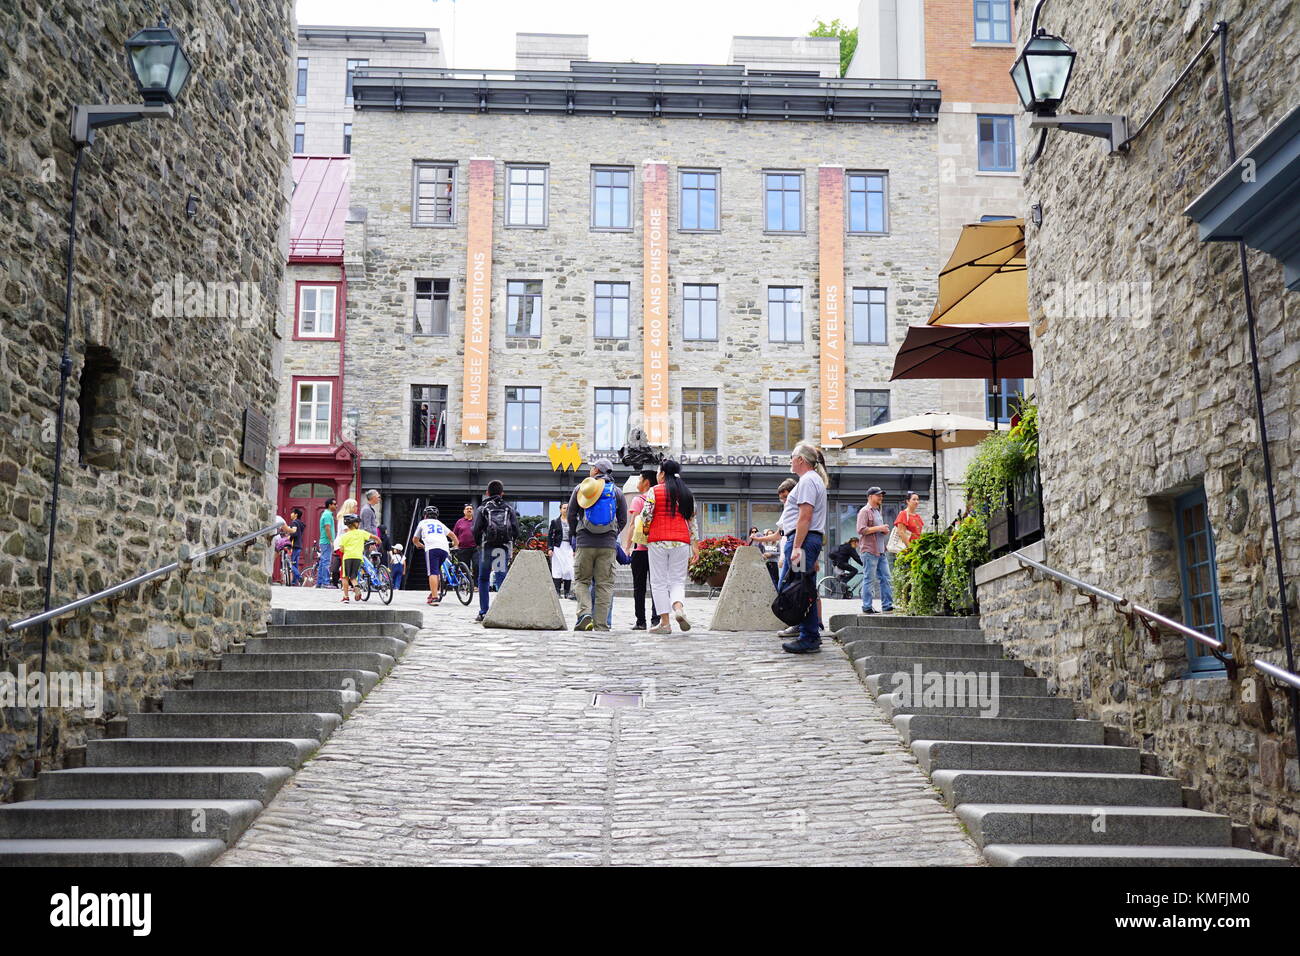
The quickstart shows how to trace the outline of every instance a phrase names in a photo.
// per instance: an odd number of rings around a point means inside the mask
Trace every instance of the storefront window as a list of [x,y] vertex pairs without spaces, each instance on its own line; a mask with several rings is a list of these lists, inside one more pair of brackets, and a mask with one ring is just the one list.
[[736,531],[736,507],[734,503],[726,502],[710,502],[704,504],[700,516],[700,530],[702,537],[714,537],[728,535],[734,535]]

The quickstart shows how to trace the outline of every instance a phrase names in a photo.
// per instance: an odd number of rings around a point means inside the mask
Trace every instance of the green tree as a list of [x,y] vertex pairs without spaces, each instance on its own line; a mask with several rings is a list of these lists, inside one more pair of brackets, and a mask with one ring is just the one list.
[[858,39],[858,31],[856,27],[849,29],[837,18],[828,23],[818,20],[816,26],[808,35],[815,37],[834,37],[840,40],[840,76],[845,76],[857,45]]

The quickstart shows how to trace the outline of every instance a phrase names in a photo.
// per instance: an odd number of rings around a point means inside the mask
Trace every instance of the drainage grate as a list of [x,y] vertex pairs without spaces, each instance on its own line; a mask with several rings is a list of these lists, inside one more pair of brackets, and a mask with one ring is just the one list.
[[593,695],[592,706],[614,709],[639,709],[644,707],[643,697],[641,693],[627,692],[598,692]]

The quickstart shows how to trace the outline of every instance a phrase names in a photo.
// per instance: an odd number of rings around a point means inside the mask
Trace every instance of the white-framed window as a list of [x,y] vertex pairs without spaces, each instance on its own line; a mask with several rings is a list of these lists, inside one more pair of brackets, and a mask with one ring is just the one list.
[[624,282],[595,282],[593,335],[598,339],[627,339],[629,335],[629,284]]
[[769,286],[768,291],[769,342],[778,343],[799,343],[803,341],[802,328],[802,288],[790,286]]
[[683,341],[718,341],[718,286],[713,284],[684,284],[683,289]]
[[337,287],[333,286],[300,286],[299,291],[298,328],[299,337],[331,338],[335,336]]
[[299,105],[305,105],[307,101],[308,85],[308,81],[309,59],[300,57],[297,61],[296,94],[296,103]]
[[508,165],[506,169],[506,198],[505,225],[539,228],[547,226],[547,187],[548,167],[536,165]]
[[295,441],[299,444],[329,444],[332,432],[333,381],[300,381],[297,386],[295,421]]

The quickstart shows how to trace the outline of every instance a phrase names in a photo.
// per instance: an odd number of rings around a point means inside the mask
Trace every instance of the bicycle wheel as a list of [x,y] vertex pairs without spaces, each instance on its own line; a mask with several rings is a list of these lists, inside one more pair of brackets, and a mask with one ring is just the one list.
[[300,583],[302,587],[314,587],[316,582],[316,566],[313,565],[302,571],[300,578]]
[[391,603],[393,596],[393,587],[390,573],[388,568],[382,566],[376,569],[376,588],[383,603],[387,605]]
[[362,601],[368,601],[371,595],[372,589],[372,584],[370,574],[363,566],[357,580],[358,586],[362,593]]
[[841,598],[845,589],[843,583],[837,576],[831,575],[827,575],[818,582],[818,594],[822,597],[836,599]]
[[475,586],[468,569],[463,562],[456,562],[455,568],[456,578],[456,594],[463,605],[469,605],[474,596]]

